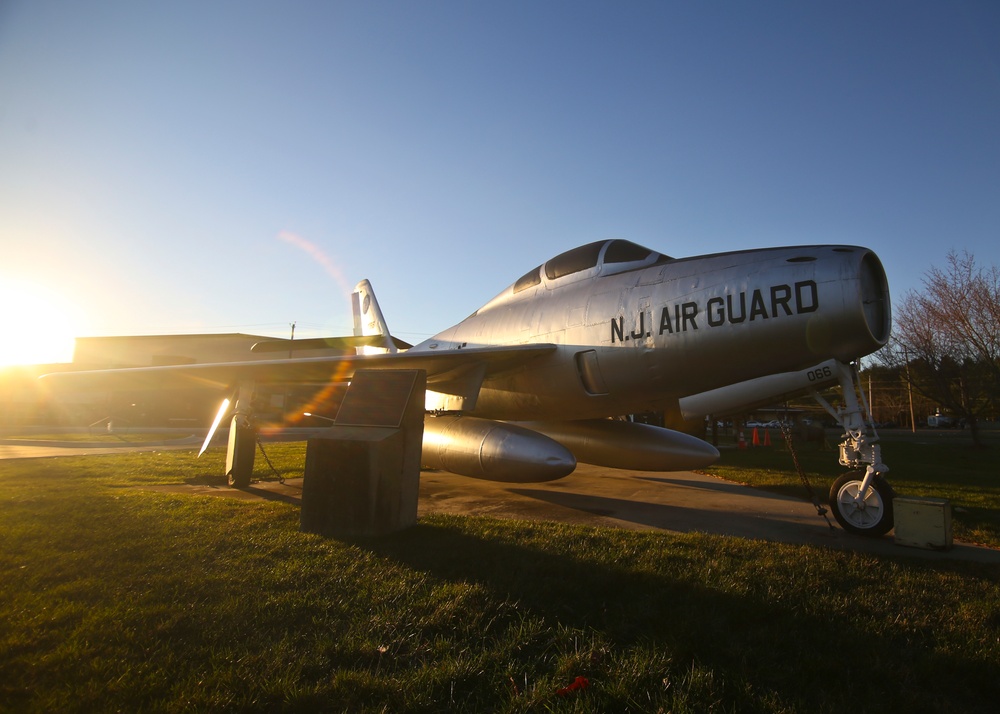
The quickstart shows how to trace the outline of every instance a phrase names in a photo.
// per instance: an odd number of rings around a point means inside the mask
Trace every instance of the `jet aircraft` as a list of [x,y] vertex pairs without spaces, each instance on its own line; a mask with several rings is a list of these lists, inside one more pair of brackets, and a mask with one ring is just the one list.
[[[230,454],[241,449],[233,440],[252,439],[250,403],[254,385],[269,383],[346,384],[357,370],[425,369],[427,382],[422,464],[471,477],[514,482],[553,480],[570,474],[578,462],[651,472],[705,468],[720,456],[712,445],[683,431],[614,419],[625,414],[664,412],[668,425],[682,426],[779,400],[793,393],[811,392],[844,429],[839,462],[850,469],[833,484],[828,501],[839,523],[850,532],[880,536],[892,528],[892,492],[857,376],[855,361],[885,345],[890,333],[890,302],[886,276],[877,255],[869,249],[843,244],[756,249],[677,259],[621,239],[609,239],[571,249],[530,270],[463,321],[412,347],[391,336],[369,281],[360,281],[352,295],[354,334],[348,337],[295,341],[296,353],[311,347],[353,348],[355,353],[337,357],[290,357],[255,361],[61,373],[47,378],[74,387],[161,388],[180,383],[211,384],[237,393],[230,432]],[[817,390],[837,383],[843,390],[843,407],[834,410]],[[250,470],[226,465],[233,485],[248,485]],[[256,344],[255,350],[288,350],[287,340]],[[202,450],[229,409],[228,399],[216,419]]]

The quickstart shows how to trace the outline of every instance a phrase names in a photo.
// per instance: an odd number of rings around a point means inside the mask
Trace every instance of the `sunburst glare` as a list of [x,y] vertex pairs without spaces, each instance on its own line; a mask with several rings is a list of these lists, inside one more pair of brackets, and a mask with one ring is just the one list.
[[72,360],[75,338],[83,331],[84,320],[69,300],[41,284],[0,274],[0,366],[5,366],[67,362]]

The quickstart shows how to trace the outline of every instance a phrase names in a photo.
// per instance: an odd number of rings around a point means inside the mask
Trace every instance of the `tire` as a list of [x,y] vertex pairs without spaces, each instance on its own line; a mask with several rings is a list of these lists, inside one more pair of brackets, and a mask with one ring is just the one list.
[[230,472],[228,475],[228,483],[231,488],[244,489],[249,487],[251,482],[251,473],[242,473]]
[[854,534],[873,537],[880,537],[892,529],[894,522],[892,501],[895,495],[890,485],[880,476],[875,476],[872,480],[866,496],[860,506],[855,501],[864,477],[864,471],[853,471],[845,474],[838,478],[831,487],[829,497],[829,505],[836,519],[843,529]]
[[235,430],[234,434],[232,431],[227,453],[227,462],[226,466],[229,485],[235,488],[244,489],[249,486],[253,475],[256,449],[256,432],[252,427],[245,424],[235,424],[230,428]]

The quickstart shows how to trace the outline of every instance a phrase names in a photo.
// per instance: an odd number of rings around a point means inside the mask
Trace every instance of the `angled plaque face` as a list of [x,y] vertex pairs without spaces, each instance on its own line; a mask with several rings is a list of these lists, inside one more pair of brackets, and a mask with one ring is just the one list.
[[339,426],[373,426],[398,428],[402,423],[407,405],[411,397],[418,374],[418,370],[358,370],[354,375],[336,417],[335,423]]

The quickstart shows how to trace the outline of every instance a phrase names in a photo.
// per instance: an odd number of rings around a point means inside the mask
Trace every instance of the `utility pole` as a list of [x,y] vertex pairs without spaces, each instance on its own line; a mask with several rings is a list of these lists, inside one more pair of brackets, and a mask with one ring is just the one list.
[[868,376],[868,388],[869,392],[868,399],[868,405],[869,417],[870,421],[874,423],[875,420],[874,415],[874,406],[873,395],[872,380],[871,371],[869,371]]
[[911,423],[911,433],[915,433],[916,429],[912,393],[912,388],[910,376],[910,367],[908,355],[908,352],[904,346],[904,357],[906,368],[907,387],[909,403],[909,407]]
[[[288,386],[282,397],[282,406],[286,407],[291,403],[294,392],[294,387]],[[291,328],[291,332],[288,356],[290,360],[293,355],[293,347],[296,322],[294,321],[290,324]]]

